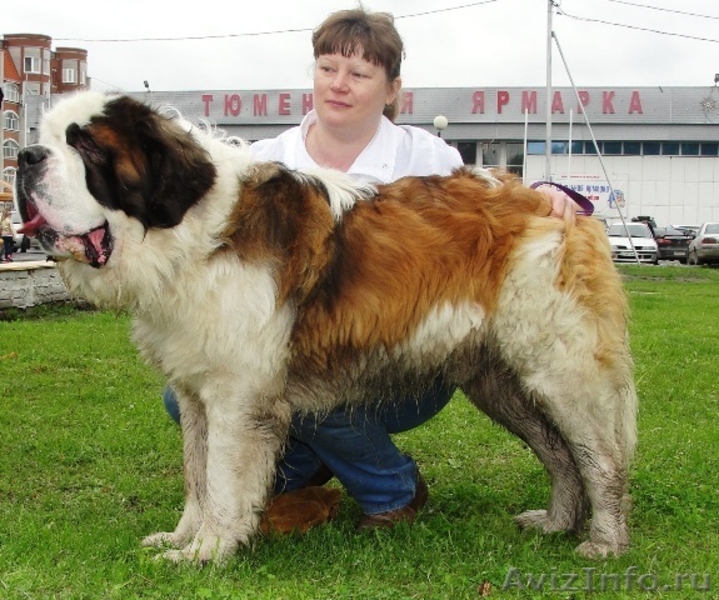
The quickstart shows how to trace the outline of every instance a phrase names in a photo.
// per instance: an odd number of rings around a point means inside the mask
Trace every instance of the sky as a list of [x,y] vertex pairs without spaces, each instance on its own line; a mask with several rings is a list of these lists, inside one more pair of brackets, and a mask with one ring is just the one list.
[[[54,47],[74,47],[88,50],[88,72],[94,88],[103,91],[144,91],[145,80],[153,91],[228,90],[267,90],[312,88],[311,31],[331,12],[359,5],[356,0],[203,0],[192,2],[157,0],[43,0],[32,2],[0,1],[0,33],[36,33],[51,36]],[[556,86],[570,85],[570,75],[578,87],[714,86],[719,69],[719,0],[554,0],[552,12],[552,83]],[[392,13],[405,44],[406,57],[402,69],[403,87],[540,87],[546,84],[549,0],[363,0],[367,9]]]

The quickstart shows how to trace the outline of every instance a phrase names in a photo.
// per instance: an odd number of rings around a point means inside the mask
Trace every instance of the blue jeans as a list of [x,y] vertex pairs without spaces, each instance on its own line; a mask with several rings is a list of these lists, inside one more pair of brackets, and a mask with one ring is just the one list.
[[[448,402],[455,390],[439,379],[420,397],[412,396],[377,407],[340,407],[325,416],[297,415],[291,423],[290,435],[283,459],[278,463],[274,494],[304,488],[323,464],[328,467],[367,514],[374,514],[402,508],[410,503],[414,497],[417,481],[417,466],[410,456],[402,454],[392,441],[390,434],[406,431],[417,427],[438,413]],[[172,388],[166,388],[162,396],[168,413],[179,423],[179,409]]]

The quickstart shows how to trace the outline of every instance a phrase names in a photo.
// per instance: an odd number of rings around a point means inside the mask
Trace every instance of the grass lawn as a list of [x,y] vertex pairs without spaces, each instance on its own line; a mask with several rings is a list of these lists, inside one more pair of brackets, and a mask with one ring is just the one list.
[[140,538],[157,530],[174,528],[183,503],[180,432],[165,414],[160,398],[163,379],[142,362],[128,338],[128,317],[64,307],[0,314],[0,598],[19,599],[354,599],[420,599],[636,597],[654,589],[653,597],[719,597],[719,296],[719,270],[710,268],[622,267],[632,307],[631,337],[640,399],[639,447],[632,473],[631,551],[620,559],[592,562],[574,555],[577,540],[565,535],[548,536],[517,530],[511,518],[523,510],[545,506],[550,486],[538,462],[524,445],[479,414],[458,394],[448,408],[429,424],[399,437],[399,446],[416,457],[430,486],[430,503],[413,527],[402,526],[390,532],[355,534],[358,507],[345,495],[339,520],[301,536],[260,538],[223,568],[175,566],[154,560],[155,552],[140,548]]

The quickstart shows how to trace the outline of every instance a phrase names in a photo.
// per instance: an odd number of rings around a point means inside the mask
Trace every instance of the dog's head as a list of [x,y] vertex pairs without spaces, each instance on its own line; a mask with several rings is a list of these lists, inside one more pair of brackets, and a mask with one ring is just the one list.
[[19,167],[16,182],[16,195],[26,234],[35,235],[48,253],[59,258],[72,258],[99,268],[109,262],[114,247],[113,214],[121,213],[142,224],[145,229],[174,227],[181,221],[187,210],[203,197],[216,180],[216,169],[204,149],[178,120],[163,116],[141,102],[126,96],[110,96],[93,92],[82,92],[60,102],[45,115],[41,125],[39,143],[25,148],[18,156]]

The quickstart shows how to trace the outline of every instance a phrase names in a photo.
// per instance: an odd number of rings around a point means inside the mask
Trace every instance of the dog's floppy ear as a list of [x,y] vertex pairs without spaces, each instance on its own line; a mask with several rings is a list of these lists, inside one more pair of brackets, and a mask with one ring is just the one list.
[[168,228],[180,223],[186,211],[203,197],[214,183],[216,175],[215,167],[206,151],[190,132],[186,131],[174,120],[160,114],[135,99],[121,96],[106,103],[103,114],[95,117],[86,126],[70,125],[66,131],[67,143],[78,151],[84,162],[88,189],[101,204],[115,210],[120,210],[137,219],[146,227]]
[[144,207],[145,213],[141,219],[148,227],[171,227],[180,223],[187,210],[206,194],[215,181],[216,169],[205,149],[199,144],[191,134],[184,130],[176,122],[149,111],[147,118],[137,121],[136,131],[147,165],[148,184]]

